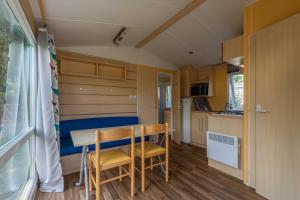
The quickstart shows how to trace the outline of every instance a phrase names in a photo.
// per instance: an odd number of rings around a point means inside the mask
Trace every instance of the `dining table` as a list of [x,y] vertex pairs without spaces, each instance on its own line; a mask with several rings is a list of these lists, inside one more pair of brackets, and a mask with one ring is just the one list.
[[[100,128],[90,129],[78,130],[74,130],[70,131],[71,136],[74,147],[82,147],[81,162],[80,169],[80,173],[79,180],[73,184],[76,186],[80,186],[82,185],[83,177],[84,175],[85,186],[85,190],[86,200],[90,199],[88,185],[88,165],[87,154],[89,153],[89,149],[88,146],[94,144],[95,144],[96,139],[95,134],[96,130],[103,131],[120,128],[127,128],[134,127],[135,137],[137,138],[141,136],[141,128],[142,124],[135,124],[137,125],[118,126],[114,127]],[[165,139],[165,135],[158,140],[159,145],[162,145]],[[169,132],[170,133],[174,131],[173,129],[170,129]],[[161,166],[161,170],[164,171],[163,166]],[[154,141],[154,137],[151,137],[151,140]],[[161,156],[157,158],[161,161]],[[148,126],[146,125],[144,124],[144,126]]]

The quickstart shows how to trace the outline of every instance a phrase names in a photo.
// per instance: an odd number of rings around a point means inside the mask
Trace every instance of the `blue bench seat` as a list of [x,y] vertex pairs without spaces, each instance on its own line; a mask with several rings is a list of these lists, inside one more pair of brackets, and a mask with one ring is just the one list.
[[[99,128],[114,127],[119,126],[134,125],[139,123],[137,116],[131,116],[129,117],[114,117],[92,118],[86,119],[66,120],[60,122],[60,155],[63,156],[80,153],[82,152],[82,147],[74,147],[73,144],[70,133],[70,131],[77,130],[92,129]],[[126,139],[122,140],[110,142],[101,143],[100,148],[102,149],[115,147],[124,145],[128,145],[130,143],[130,139]],[[95,145],[89,145],[89,150],[94,151],[95,149]],[[140,138],[136,138],[135,140],[137,144],[140,142]]]

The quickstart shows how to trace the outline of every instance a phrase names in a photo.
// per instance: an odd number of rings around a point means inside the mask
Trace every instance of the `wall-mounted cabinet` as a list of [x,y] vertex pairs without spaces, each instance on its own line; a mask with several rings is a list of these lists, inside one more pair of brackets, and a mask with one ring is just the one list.
[[103,63],[91,60],[85,59],[76,58],[65,56],[61,56],[60,60],[61,62],[60,70],[61,74],[66,75],[78,76],[94,78],[114,79],[121,80],[126,80],[126,66],[124,65],[119,65],[107,63],[103,62]]
[[61,74],[71,75],[75,76],[79,76],[95,78],[97,77],[97,69],[98,71],[97,63],[93,61],[80,59],[76,58],[66,57],[61,57],[61,65],[60,70]]
[[201,83],[208,83],[209,87],[208,95],[206,96],[213,96],[214,94],[214,88],[213,90],[214,84],[214,67],[212,66],[207,67],[195,68],[191,66],[185,66],[180,69],[180,73],[181,77],[180,76],[181,88],[181,98],[188,97],[192,96],[191,95],[191,86]]
[[197,81],[195,82],[202,83],[208,83],[208,95],[206,96],[213,96],[214,94],[214,68],[213,66],[210,66],[206,67],[202,67],[198,69],[197,76]]
[[126,67],[124,66],[117,65],[105,63],[98,63],[98,77],[102,78],[115,79],[126,79]]
[[243,62],[243,36],[240,36],[223,42],[223,61],[237,66],[241,65]]

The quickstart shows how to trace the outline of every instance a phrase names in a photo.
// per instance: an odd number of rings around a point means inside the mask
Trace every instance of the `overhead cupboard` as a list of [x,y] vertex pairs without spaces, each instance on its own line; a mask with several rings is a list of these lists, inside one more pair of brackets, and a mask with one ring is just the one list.
[[214,66],[210,66],[198,68],[195,68],[191,66],[187,66],[180,68],[180,73],[181,89],[180,87],[181,94],[181,98],[193,96],[210,96],[208,97],[214,96]]
[[243,49],[243,39],[244,39],[243,35],[236,37],[231,39],[224,42],[223,41],[222,47],[223,51],[222,52],[223,61],[237,66],[241,65],[243,62],[243,54],[244,56]]
[[[120,64],[120,65],[103,62],[99,62],[91,60],[76,58],[75,57],[61,56],[61,66],[60,70],[61,74],[66,75],[80,76],[94,78],[100,78],[113,79],[126,80],[126,65],[124,64]],[[81,70],[84,68],[86,70]]]

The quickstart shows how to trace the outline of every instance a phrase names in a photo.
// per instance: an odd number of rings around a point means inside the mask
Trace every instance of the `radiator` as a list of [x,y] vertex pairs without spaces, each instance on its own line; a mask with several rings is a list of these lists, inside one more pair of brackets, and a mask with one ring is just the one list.
[[238,154],[239,150],[238,137],[234,136],[231,136],[215,132],[207,131],[207,156],[208,158],[225,164],[235,168],[238,168]]

